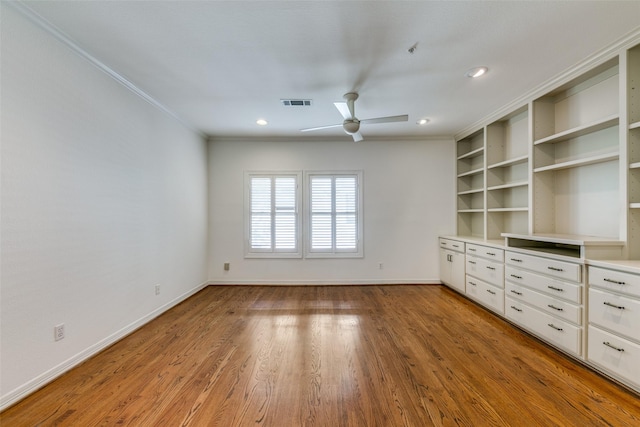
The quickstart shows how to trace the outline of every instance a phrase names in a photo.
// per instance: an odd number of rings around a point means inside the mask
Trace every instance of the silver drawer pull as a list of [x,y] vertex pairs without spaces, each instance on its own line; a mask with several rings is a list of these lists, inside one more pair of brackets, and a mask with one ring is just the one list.
[[476,249],[472,248],[468,248],[467,247],[468,251],[476,252]]
[[604,341],[606,342],[603,342],[604,345],[613,349],[620,352],[624,352],[624,350],[623,348],[619,348],[614,346],[608,342]]
[[550,266],[546,267],[550,270],[559,272],[563,272],[564,271],[563,269]]
[[604,302],[603,304],[617,309],[623,310],[626,308],[623,306],[618,306],[612,303],[608,302]]
[[522,262],[524,261],[520,259],[510,258],[511,261],[518,262]]
[[460,246],[455,244],[451,246],[455,247],[453,248],[457,248]]
[[518,295],[523,295],[522,293],[514,290],[511,290],[510,292],[515,294]]
[[477,286],[476,283],[469,281],[468,283],[473,286]]
[[562,328],[558,328],[558,327],[550,323],[549,325],[548,323],[548,326],[558,331],[563,331],[563,329]]
[[519,276],[514,274],[510,274],[511,277],[518,279],[522,279],[522,276]]
[[492,256],[496,256],[496,253],[492,253],[488,252],[485,254]]
[[550,285],[546,287],[555,291],[561,292],[565,291],[563,289],[552,286],[551,287]]
[[511,308],[519,312],[522,312],[523,310],[518,308],[514,306],[511,306]]
[[548,304],[548,307],[558,311],[563,311],[563,308],[560,308],[555,306],[551,304]]
[[497,293],[491,290],[487,289],[486,291],[491,294],[493,295],[497,295],[495,294]]
[[497,269],[495,267],[487,266],[486,267],[488,269],[493,270]]
[[475,264],[477,263],[474,261],[469,260],[468,263],[476,265]]
[[625,282],[617,281],[612,279],[606,278],[604,278],[603,281],[604,281],[620,285],[624,285],[626,284]]

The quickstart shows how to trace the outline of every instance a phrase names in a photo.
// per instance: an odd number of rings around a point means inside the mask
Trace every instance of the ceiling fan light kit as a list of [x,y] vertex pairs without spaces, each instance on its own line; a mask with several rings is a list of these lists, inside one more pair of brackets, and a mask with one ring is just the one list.
[[355,116],[355,102],[359,97],[358,93],[350,92],[343,96],[346,102],[336,102],[334,104],[344,119],[343,124],[336,124],[311,128],[301,129],[302,132],[314,131],[324,129],[343,126],[342,127],[345,133],[352,136],[354,141],[361,141],[363,138],[359,131],[361,124],[373,124],[397,122],[408,121],[408,115],[389,116],[360,120]]
[[360,126],[360,122],[356,120],[345,120],[343,123],[343,128],[346,133],[350,135],[352,135],[357,132],[359,131]]

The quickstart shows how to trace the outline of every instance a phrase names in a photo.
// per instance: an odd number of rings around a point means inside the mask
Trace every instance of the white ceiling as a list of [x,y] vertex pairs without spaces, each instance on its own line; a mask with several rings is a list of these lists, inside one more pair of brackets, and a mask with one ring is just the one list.
[[[349,91],[360,92],[355,114],[361,119],[388,115],[409,114],[409,122],[363,126],[362,133],[366,136],[435,136],[455,134],[640,27],[640,1],[205,1],[28,1],[24,3],[104,63],[113,68],[196,129],[213,136],[309,136],[298,131],[302,128],[338,123],[343,119],[332,104]],[[313,99],[313,106],[306,108],[286,108],[280,105],[280,98]],[[482,64],[491,69],[485,77],[474,81],[464,76],[467,69]],[[315,136],[349,138],[338,128],[314,132]],[[426,126],[416,126],[416,120],[425,117],[432,121]],[[269,121],[269,125],[261,128],[254,123],[259,117]],[[417,48],[412,55],[407,50],[417,42]]]

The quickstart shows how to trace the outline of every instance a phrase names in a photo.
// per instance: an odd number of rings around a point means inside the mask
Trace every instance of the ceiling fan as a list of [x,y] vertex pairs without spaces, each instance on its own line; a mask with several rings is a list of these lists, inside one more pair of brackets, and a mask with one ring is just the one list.
[[359,132],[360,124],[371,124],[397,122],[408,121],[408,115],[402,115],[382,117],[360,120],[356,118],[354,105],[359,95],[354,92],[349,92],[344,95],[346,102],[338,102],[333,103],[344,118],[344,123],[317,127],[301,129],[302,132],[312,131],[343,126],[344,132],[352,136],[355,142],[363,140],[363,135]]

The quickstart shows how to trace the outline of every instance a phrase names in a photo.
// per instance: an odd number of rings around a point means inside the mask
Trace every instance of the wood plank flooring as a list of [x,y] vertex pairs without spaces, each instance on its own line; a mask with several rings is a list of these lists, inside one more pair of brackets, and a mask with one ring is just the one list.
[[257,287],[208,287],[139,330],[0,414],[0,426],[278,426],[640,426],[640,396],[629,392],[544,345],[443,286],[401,286]]

